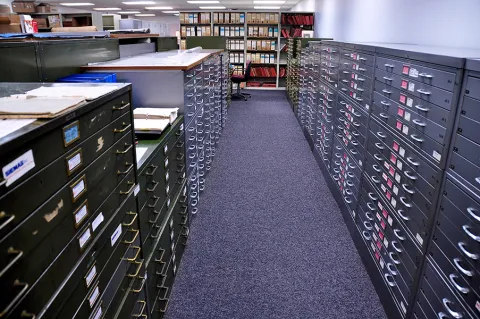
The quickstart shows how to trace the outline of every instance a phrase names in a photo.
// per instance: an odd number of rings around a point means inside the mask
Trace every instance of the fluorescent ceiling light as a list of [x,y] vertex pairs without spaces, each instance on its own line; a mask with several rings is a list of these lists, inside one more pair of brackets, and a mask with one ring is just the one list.
[[179,11],[162,11],[163,13],[170,14],[179,14]]
[[254,0],[253,3],[256,4],[283,4],[287,1],[268,0]]
[[274,10],[282,8],[279,6],[254,6],[254,9],[262,9],[260,10],[265,9]]
[[155,16],[155,14],[135,14],[135,16],[144,17],[148,17]]
[[60,5],[67,6],[91,6],[96,4],[90,3],[60,3]]
[[112,11],[121,10],[121,8],[117,8],[113,7],[114,8],[93,8],[94,10],[105,11]]
[[197,1],[187,1],[187,3],[194,4],[212,4],[219,3],[219,1],[215,0],[201,0]]
[[152,5],[156,3],[153,1],[129,1],[127,2],[122,2],[123,4],[130,5]]
[[142,12],[140,11],[120,11],[116,13],[120,14],[138,14]]
[[221,9],[226,9],[226,7],[224,6],[200,6],[199,9],[205,10],[214,9],[223,10]]
[[173,9],[172,7],[164,6],[158,6],[154,7],[145,7],[145,9],[150,10],[169,10]]

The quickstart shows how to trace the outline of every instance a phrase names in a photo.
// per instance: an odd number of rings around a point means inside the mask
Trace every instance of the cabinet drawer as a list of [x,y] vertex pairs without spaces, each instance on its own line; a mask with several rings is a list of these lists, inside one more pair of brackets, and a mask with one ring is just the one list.
[[347,149],[352,157],[360,167],[363,167],[365,154],[365,150],[363,146],[354,141],[349,140],[342,132],[337,131],[339,130],[335,130],[335,135],[336,137],[340,142],[343,147]]
[[434,68],[414,64],[409,61],[401,61],[389,58],[378,56],[376,63],[377,68],[388,72],[396,74],[409,79],[413,79],[419,82],[437,87],[450,91],[454,90],[456,74],[452,72],[449,72]]
[[480,194],[480,167],[479,167],[463,157],[454,152],[451,158],[450,165],[450,169],[464,179],[469,183],[471,188],[476,194]]
[[470,223],[476,225],[477,227],[480,226],[480,202],[478,196],[471,193],[464,192],[463,190],[448,178],[447,178],[445,186],[443,193],[445,199],[447,199],[452,202],[457,210],[445,211],[446,216],[456,225],[463,225],[466,223]]
[[371,92],[373,87],[373,79],[353,72],[343,69],[339,71],[339,81],[343,84],[350,87],[355,89],[358,91],[364,91]]
[[[480,122],[477,122],[477,120],[472,119],[465,116],[461,115],[458,123],[457,134],[469,139],[477,145],[480,143],[480,137],[478,136],[478,132],[480,128]],[[480,108],[480,102],[478,105],[479,105]],[[462,113],[463,115],[463,111],[462,109]]]
[[358,138],[362,145],[364,144],[364,141],[362,142],[360,135],[364,138],[368,135],[368,131],[367,126],[357,121],[355,116],[348,112],[343,109],[339,108],[337,114],[337,119],[344,127],[345,128],[351,132],[354,137]]
[[407,92],[417,97],[450,110],[453,105],[453,93],[433,86],[409,79],[405,77],[377,69],[375,71],[375,79],[385,84],[395,87],[403,92]]
[[467,79],[465,95],[469,97],[474,98],[478,100],[480,100],[480,78],[476,77],[469,76]]
[[345,57],[341,57],[340,61],[340,65],[343,70],[350,70],[354,72],[368,77],[373,79],[374,77],[374,66],[363,64],[358,63],[357,61],[353,61]]
[[363,52],[347,50],[342,48],[340,49],[341,55],[342,57],[353,61],[361,65],[365,65],[364,64],[372,66],[374,65],[375,57],[374,55],[363,53]]
[[368,125],[368,114],[369,110],[367,110],[356,103],[351,101],[342,95],[340,93],[338,96],[338,101],[337,105],[338,109],[343,108],[347,111],[353,115],[356,120],[362,123],[366,126]]
[[344,85],[343,83],[339,83],[339,87],[342,93],[354,100],[357,103],[364,109],[369,110],[371,105],[371,92],[363,91],[356,90],[356,89],[349,86]]

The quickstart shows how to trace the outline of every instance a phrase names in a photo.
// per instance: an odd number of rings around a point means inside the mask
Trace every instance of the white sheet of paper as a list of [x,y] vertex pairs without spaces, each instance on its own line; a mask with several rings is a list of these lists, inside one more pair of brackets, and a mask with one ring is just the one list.
[[150,131],[148,130],[157,131],[163,131],[170,123],[171,122],[167,119],[134,119],[134,126],[136,130],[143,130]]
[[92,86],[53,86],[49,87],[40,87],[36,89],[26,92],[26,96],[43,97],[50,97],[48,98],[57,97],[81,97],[88,100],[92,100],[104,95],[117,89],[117,86],[100,86],[96,87]]
[[1,138],[10,134],[19,129],[36,121],[36,119],[0,119],[0,138]]
[[144,147],[138,146],[136,148],[136,154],[137,162],[141,161],[140,160],[146,152],[148,149],[148,147]]

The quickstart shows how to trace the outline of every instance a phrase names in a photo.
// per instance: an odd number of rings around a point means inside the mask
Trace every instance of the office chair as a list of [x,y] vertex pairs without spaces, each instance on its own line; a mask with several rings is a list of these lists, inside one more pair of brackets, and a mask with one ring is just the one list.
[[233,94],[232,97],[238,97],[243,98],[246,102],[247,98],[251,98],[251,94],[247,93],[243,93],[242,94],[240,85],[242,82],[246,82],[245,83],[249,80],[250,76],[251,68],[251,61],[247,61],[245,72],[241,75],[232,74],[231,79],[232,82],[237,84],[237,89],[236,93]]

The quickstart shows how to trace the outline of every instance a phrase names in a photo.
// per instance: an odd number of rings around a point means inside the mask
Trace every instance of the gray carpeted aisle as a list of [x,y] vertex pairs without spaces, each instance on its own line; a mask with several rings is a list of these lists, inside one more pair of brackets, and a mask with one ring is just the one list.
[[191,235],[174,285],[166,318],[171,319],[262,318],[322,318],[382,318],[386,317],[334,200],[285,97],[285,91],[253,91],[250,101],[235,101],[229,111],[227,125],[221,138],[212,170],[207,179],[206,190],[201,198],[200,213],[192,222]]

